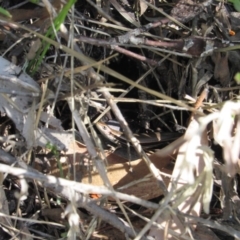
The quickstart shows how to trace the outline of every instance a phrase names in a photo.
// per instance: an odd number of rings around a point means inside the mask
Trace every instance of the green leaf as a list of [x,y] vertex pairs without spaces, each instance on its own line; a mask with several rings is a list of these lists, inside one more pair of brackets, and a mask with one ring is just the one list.
[[240,84],[240,72],[239,72],[235,74],[234,78],[237,84]]
[[12,16],[8,11],[1,7],[0,8],[0,13],[5,16],[11,18]]
[[236,11],[240,12],[240,0],[229,0],[227,1],[232,3],[234,8],[235,8]]
[[[28,70],[32,76],[35,73],[42,61],[46,53],[50,46],[50,44],[43,41],[44,50],[38,51],[36,58],[30,62],[28,66]],[[54,25],[56,32],[60,29],[60,25],[64,22],[70,8],[75,4],[77,0],[69,0],[66,4],[62,9],[58,15],[54,20]],[[54,39],[55,36],[52,27],[50,27],[47,32],[45,36],[49,37],[50,39]]]
[[36,4],[37,4],[41,1],[39,0],[29,0],[29,2]]

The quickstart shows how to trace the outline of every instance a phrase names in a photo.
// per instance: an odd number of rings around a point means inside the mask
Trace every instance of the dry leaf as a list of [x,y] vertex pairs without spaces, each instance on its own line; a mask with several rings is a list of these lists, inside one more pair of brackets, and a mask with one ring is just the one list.
[[228,53],[213,52],[212,59],[215,65],[214,72],[214,78],[220,82],[222,86],[228,86],[228,85],[230,81],[230,74],[228,62]]
[[[238,169],[237,165],[238,165],[240,149],[239,142],[240,135],[239,104],[238,102],[234,103],[229,101],[230,102],[226,102],[221,110],[220,115],[215,121],[213,121],[214,136],[214,140],[223,148],[223,154],[226,165],[226,172],[232,177],[237,173]],[[235,122],[235,117],[237,120],[236,124]],[[235,131],[235,136],[233,136],[234,134]]]
[[133,12],[128,12],[115,0],[109,0],[114,7],[119,13],[120,14],[129,22],[135,26],[138,27],[140,27],[140,23],[135,20],[135,17]]
[[30,45],[29,53],[28,51],[26,58],[27,56],[27,60],[29,60],[29,61],[34,59],[38,50],[39,50],[42,44],[41,45],[41,41],[39,38],[31,42],[31,47]]
[[[181,188],[186,184],[190,184],[193,183],[195,178],[194,173],[196,170],[197,175],[200,175],[203,170],[205,165],[202,154],[197,152],[197,148],[202,145],[208,145],[207,136],[205,131],[203,135],[200,139],[200,136],[194,136],[193,134],[199,127],[198,123],[194,118],[190,123],[186,133],[186,135],[190,136],[192,135],[193,137],[190,142],[184,143],[180,148],[172,175],[172,179],[168,189],[175,192]],[[169,228],[179,234],[183,233],[185,231],[185,227],[179,219],[177,215],[172,215],[167,214],[165,217],[161,215],[156,222],[161,225],[162,229],[156,227],[152,227],[149,234],[151,236],[156,240],[163,240],[167,235],[167,239],[172,240],[176,238],[169,234],[167,228]],[[192,196],[184,200],[178,207],[179,211],[195,216],[199,216],[201,209],[202,205],[197,194],[197,188],[196,193],[192,194]],[[179,198],[182,197],[179,193]],[[181,200],[180,199],[176,199],[175,201]],[[184,195],[184,193],[181,194]]]
[[[107,171],[107,175],[111,183],[115,189],[121,192],[130,194],[139,197],[143,199],[151,199],[162,195],[162,192],[155,180],[150,174],[148,168],[143,160],[136,160],[131,162],[131,169],[128,160],[117,155],[113,153],[107,156],[108,164]],[[69,179],[72,179],[72,172],[71,168],[75,168],[78,180],[82,179],[82,183],[90,183],[94,185],[100,186],[104,185],[102,180],[98,172],[93,171],[89,173],[89,166],[84,166],[83,161],[84,156],[86,153],[86,146],[79,144],[72,144],[78,152],[75,152],[77,160],[75,166],[73,163],[73,154],[68,154],[66,162],[62,164],[64,176],[68,176]],[[153,153],[149,158],[156,167],[162,172],[170,175],[174,166],[173,162],[174,156],[160,157]],[[54,158],[49,160],[50,166],[50,174],[60,178],[59,168],[58,170],[57,162]],[[35,164],[35,168],[42,172],[42,166],[37,161]],[[163,176],[165,183],[168,184],[170,178]],[[124,189],[123,187],[127,185]]]
[[[162,192],[155,180],[150,174],[148,168],[143,160],[136,160],[131,163],[131,168],[130,168],[128,160],[118,156],[113,153],[107,156],[108,162],[107,175],[114,188],[119,191],[124,193],[131,194],[146,200],[154,198],[162,195]],[[166,174],[171,174],[173,167],[173,156],[161,158],[155,154],[152,154],[149,158],[156,167]],[[98,173],[92,173],[92,185],[103,185],[103,182],[101,178]],[[88,176],[87,174],[83,179],[83,183],[89,183]],[[163,176],[165,183],[168,184],[169,178]],[[129,187],[122,188],[127,185]]]
[[142,16],[145,12],[147,10],[148,6],[144,1],[140,0],[139,4],[140,6],[140,11],[139,16]]

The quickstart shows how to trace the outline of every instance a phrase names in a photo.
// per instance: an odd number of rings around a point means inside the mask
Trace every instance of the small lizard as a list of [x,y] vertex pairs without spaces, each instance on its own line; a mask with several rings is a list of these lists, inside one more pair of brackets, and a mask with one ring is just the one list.
[[[165,142],[174,140],[182,135],[178,133],[174,132],[162,132],[164,133],[156,132],[152,132],[148,133],[134,134],[135,136],[143,147],[144,148],[155,147],[153,146],[159,145],[160,142]],[[102,135],[110,141],[115,143],[119,143],[127,144],[127,140],[123,132],[116,130],[115,130],[110,127],[105,123],[101,122],[97,122],[99,123],[96,123],[96,126]]]

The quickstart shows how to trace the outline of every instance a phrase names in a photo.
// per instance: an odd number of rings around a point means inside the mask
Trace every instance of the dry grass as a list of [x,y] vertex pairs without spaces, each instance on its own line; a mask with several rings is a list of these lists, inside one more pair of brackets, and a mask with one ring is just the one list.
[[[204,1],[200,3],[192,0],[180,1],[176,4],[171,2],[162,2],[155,5],[148,1],[97,1],[42,1],[40,5],[2,0],[3,8],[9,11],[8,19],[2,16],[0,22],[1,44],[0,128],[1,132],[0,141],[1,204],[0,219],[2,239],[153,239],[221,239],[209,229],[217,229],[229,236],[240,238],[238,227],[239,201],[238,191],[240,120],[239,88],[233,77],[239,70],[238,44],[233,45],[238,39],[238,23],[231,7],[220,2]],[[152,138],[141,140],[141,134],[134,134],[135,127],[140,125],[150,137],[151,129],[161,128],[165,132],[174,132],[176,127],[183,135],[170,144],[167,140],[164,147]],[[121,128],[117,130],[106,125],[101,133],[107,133],[103,137],[95,125],[110,119],[117,120]],[[116,150],[116,140],[120,145],[121,157]],[[235,30],[235,36],[229,37],[229,30]],[[134,154],[138,156],[136,161],[130,161]]]

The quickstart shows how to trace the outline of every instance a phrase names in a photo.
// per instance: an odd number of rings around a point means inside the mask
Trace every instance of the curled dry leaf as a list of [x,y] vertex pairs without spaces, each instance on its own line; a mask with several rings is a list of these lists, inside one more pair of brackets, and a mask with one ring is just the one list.
[[[195,216],[199,216],[202,206],[201,200],[203,196],[209,193],[204,187],[202,187],[205,180],[205,171],[204,173],[205,164],[203,154],[203,152],[199,152],[199,147],[204,145],[208,145],[207,135],[206,131],[197,135],[195,134],[199,127],[199,123],[197,122],[195,117],[190,123],[186,133],[187,136],[193,136],[190,140],[185,143],[180,147],[175,165],[172,176],[171,182],[168,188],[170,192],[176,192],[180,190],[179,194],[175,196],[175,200],[173,200],[173,209],[175,204],[179,211]],[[164,214],[158,218],[157,223],[161,225],[162,228],[152,227],[151,226],[150,235],[156,239],[159,240],[165,239],[166,236],[168,240],[169,239],[176,239],[173,235],[169,234],[169,229],[174,231],[175,233],[179,235],[185,231],[185,226],[178,216],[176,215],[167,214],[165,217]],[[204,202],[204,208],[208,209],[210,201],[209,201],[207,206]],[[211,174],[210,178],[213,176]],[[207,186],[210,188],[212,186]]]
[[148,6],[144,1],[140,0],[139,3],[140,11],[139,15],[142,16],[145,12],[147,10]]
[[[218,118],[213,122],[214,130],[214,140],[223,148],[223,152],[224,158],[226,165],[226,169],[225,169],[230,176],[234,176],[238,170],[238,166],[240,149],[239,143],[240,133],[240,121],[239,123],[240,114],[239,103],[235,102],[226,102],[220,112],[219,118]],[[237,123],[235,125],[235,119],[237,119]]]

